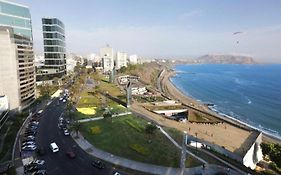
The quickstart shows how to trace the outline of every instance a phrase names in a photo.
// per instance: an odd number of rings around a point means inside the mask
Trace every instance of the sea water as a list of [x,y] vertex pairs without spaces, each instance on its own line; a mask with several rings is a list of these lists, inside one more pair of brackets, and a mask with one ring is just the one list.
[[176,76],[171,78],[173,84],[186,95],[194,98],[204,103],[213,103],[214,105],[212,109],[217,112],[236,119],[262,131],[275,136],[281,138],[281,65],[215,65],[193,64],[195,65],[179,65],[175,66]]

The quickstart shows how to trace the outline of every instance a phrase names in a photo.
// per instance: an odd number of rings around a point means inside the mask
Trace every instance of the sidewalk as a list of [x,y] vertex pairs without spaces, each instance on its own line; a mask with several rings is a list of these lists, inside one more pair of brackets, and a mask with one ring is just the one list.
[[[176,175],[180,173],[180,169],[178,168],[160,166],[144,163],[139,162],[131,160],[114,155],[96,148],[92,145],[86,140],[84,138],[79,132],[78,134],[79,137],[76,137],[76,134],[72,134],[72,136],[76,143],[84,150],[89,154],[93,156],[103,160],[111,163],[117,165],[127,168],[132,169],[143,172],[154,174],[163,175],[163,174],[168,175]],[[184,174],[188,175],[189,174],[193,174],[198,173],[211,175],[220,172],[226,172],[225,168],[215,165],[207,165],[205,169],[202,169],[202,167],[186,168]],[[232,172],[229,174],[236,174],[238,173]]]

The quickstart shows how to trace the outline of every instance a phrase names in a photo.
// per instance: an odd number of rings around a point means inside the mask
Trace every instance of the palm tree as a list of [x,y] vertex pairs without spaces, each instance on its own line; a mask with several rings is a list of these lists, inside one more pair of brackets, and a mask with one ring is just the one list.
[[78,134],[81,129],[81,123],[77,121],[75,121],[72,125],[71,129],[76,132],[76,136],[78,137]]

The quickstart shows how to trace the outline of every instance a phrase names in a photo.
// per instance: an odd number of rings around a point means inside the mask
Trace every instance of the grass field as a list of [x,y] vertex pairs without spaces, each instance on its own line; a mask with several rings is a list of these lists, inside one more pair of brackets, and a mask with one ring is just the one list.
[[[144,128],[147,124],[146,120],[130,115],[126,116],[119,117],[109,120],[103,120],[92,122],[82,124],[82,128],[81,131],[85,138],[92,143],[96,147],[116,155],[124,157],[132,160],[166,166],[178,167],[180,158],[180,150],[173,145],[161,132],[157,129],[153,135],[146,133]],[[195,161],[191,158],[188,163],[190,165],[197,165]],[[98,130],[98,133],[95,131]]]

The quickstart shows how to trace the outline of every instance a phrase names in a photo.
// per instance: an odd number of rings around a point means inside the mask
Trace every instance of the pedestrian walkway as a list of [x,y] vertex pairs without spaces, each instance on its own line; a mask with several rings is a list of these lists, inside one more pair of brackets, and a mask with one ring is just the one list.
[[94,118],[82,119],[77,121],[80,123],[82,123],[87,122],[101,120],[105,118],[103,117],[92,117]]
[[[143,172],[148,173],[162,175],[176,175],[180,174],[180,169],[178,168],[160,166],[144,163],[139,162],[131,160],[114,155],[96,148],[92,145],[79,133],[77,138],[76,134],[72,134],[72,136],[76,143],[84,150],[89,154],[93,156],[103,160],[111,163],[117,165],[127,168],[132,169]],[[215,165],[208,165],[203,169],[202,167],[186,168],[184,174],[188,175],[189,174],[194,174],[198,173],[211,175],[220,172],[226,172],[227,170],[223,167]],[[238,173],[232,172],[230,173],[235,175]]]
[[[90,118],[78,120],[79,123],[82,123],[87,122],[101,120],[105,118],[103,117],[92,117],[94,118]],[[126,115],[132,114],[132,112],[123,112],[125,113],[116,114],[112,115],[112,118]]]
[[[157,124],[156,127],[160,129],[160,130],[173,144],[180,149],[182,149],[182,148],[169,134],[159,126]],[[194,154],[188,150],[186,150],[186,154],[187,153],[201,162],[205,164],[208,164],[206,161],[199,157]]]

